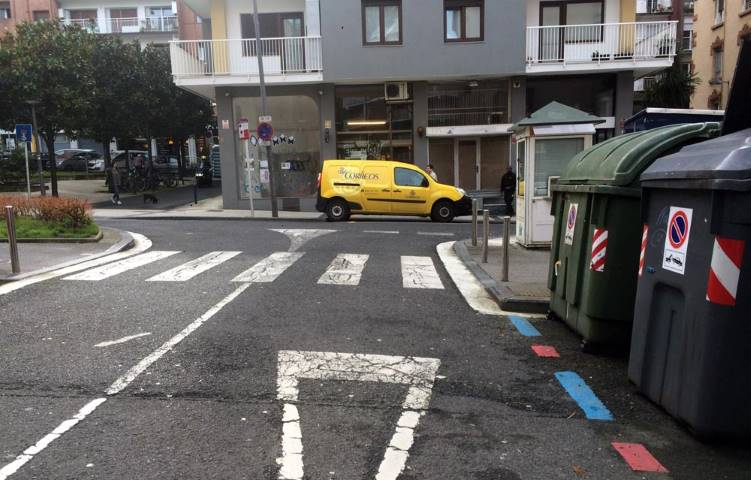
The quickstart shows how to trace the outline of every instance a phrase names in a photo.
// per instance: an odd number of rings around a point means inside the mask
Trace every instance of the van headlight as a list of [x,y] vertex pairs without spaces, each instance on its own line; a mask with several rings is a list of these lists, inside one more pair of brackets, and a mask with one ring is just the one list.
[[466,196],[466,191],[461,188],[459,188],[457,187],[456,189],[461,195]]

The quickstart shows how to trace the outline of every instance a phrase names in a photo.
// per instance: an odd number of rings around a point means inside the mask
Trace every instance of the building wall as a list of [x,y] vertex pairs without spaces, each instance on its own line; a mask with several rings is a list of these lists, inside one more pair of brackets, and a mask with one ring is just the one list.
[[521,2],[485,0],[484,41],[468,43],[444,43],[443,0],[406,0],[402,2],[402,28],[403,44],[398,46],[362,46],[362,10],[360,1],[320,0],[322,40],[323,44],[323,73],[325,81],[342,82],[369,82],[387,80],[427,80],[473,76],[477,77],[516,74],[524,73],[524,45],[525,5]]
[[0,36],[6,32],[14,32],[17,24],[25,21],[29,21],[33,20],[33,11],[44,11],[49,12],[50,18],[57,18],[58,4],[55,0],[9,0],[11,11],[11,18],[0,20]]
[[[751,10],[742,12],[743,0],[726,0],[725,5],[726,10],[724,22],[718,26],[715,25],[715,2],[711,0],[700,0],[695,3],[695,11],[694,34],[695,44],[692,54],[692,62],[695,72],[701,81],[694,94],[691,101],[691,107],[699,109],[708,108],[708,101],[714,91],[720,94],[720,109],[724,109],[727,104],[728,96],[739,51],[739,33],[746,31],[746,35],[751,36]],[[718,41],[723,42],[722,58],[723,62],[722,71],[722,82],[712,84],[713,60],[712,44]]]
[[182,40],[200,40],[204,38],[203,27],[204,26],[202,22],[199,23],[199,16],[192,10],[181,0],[177,0],[176,4],[177,8],[179,39]]

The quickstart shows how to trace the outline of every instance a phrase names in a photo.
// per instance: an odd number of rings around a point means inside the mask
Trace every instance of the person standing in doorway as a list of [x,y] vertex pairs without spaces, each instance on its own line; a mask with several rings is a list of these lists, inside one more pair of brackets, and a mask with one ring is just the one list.
[[111,171],[112,193],[113,191],[112,199],[112,203],[116,205],[122,205],[119,194],[119,191],[121,183],[121,174],[119,166],[121,165],[122,161],[117,161],[112,163]]
[[516,190],[516,186],[517,178],[511,166],[507,166],[507,172],[502,176],[501,183],[501,192],[503,196],[506,207],[506,215],[513,216],[515,212],[514,213],[513,203]]
[[431,177],[434,181],[438,182],[438,177],[436,173],[432,164],[428,164],[426,168],[426,171]]

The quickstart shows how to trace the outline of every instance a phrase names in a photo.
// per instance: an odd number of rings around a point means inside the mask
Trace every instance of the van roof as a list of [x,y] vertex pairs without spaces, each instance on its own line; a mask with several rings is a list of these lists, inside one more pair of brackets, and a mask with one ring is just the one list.
[[414,164],[396,161],[380,160],[358,160],[336,159],[328,159],[324,160],[324,164],[335,165],[354,165],[361,166],[365,164],[371,165],[392,166],[403,166],[415,168],[419,169],[420,167]]

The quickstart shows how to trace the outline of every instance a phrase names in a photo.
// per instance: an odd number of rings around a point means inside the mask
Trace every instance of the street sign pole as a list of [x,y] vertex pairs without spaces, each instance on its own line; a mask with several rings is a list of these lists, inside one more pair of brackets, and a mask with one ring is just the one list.
[[27,199],[31,197],[30,174],[30,170],[28,152],[28,142],[23,142],[23,146],[25,154],[25,168],[26,172],[27,190]]
[[[38,134],[38,130],[35,106],[40,101],[31,101],[25,102],[31,106],[32,117],[33,135],[36,140],[37,152],[37,165],[40,183],[40,192],[41,196],[46,196],[46,188],[44,180],[43,168],[43,164],[41,156],[41,147],[40,138]],[[52,168],[52,162],[55,162],[54,152],[48,152],[48,162],[50,162],[50,168]]]
[[[261,101],[261,115],[268,115],[267,108],[267,104],[265,78],[264,74],[262,48],[260,37],[260,31],[257,4],[257,0],[253,0],[253,17],[255,33],[256,46],[256,50],[259,72],[259,82]],[[267,159],[269,174],[269,187],[272,215],[273,219],[278,217],[278,210],[276,200],[276,195],[274,181],[274,167],[272,159],[272,154],[271,145],[267,144],[266,148],[267,154]]]
[[248,186],[249,202],[251,213],[251,217],[254,217],[254,199],[253,197],[254,193],[253,170],[253,165],[254,161],[250,155],[250,140],[246,139],[244,142],[245,154],[245,163],[248,180]]

